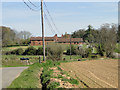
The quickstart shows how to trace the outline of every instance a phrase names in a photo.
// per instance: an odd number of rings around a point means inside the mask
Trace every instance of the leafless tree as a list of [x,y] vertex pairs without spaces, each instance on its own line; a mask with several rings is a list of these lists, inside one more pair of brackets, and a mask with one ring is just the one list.
[[113,53],[116,45],[117,40],[116,37],[116,32],[117,28],[115,24],[110,24],[112,25],[108,24],[103,24],[105,25],[102,25],[100,29],[99,40],[99,44],[101,44],[106,53],[106,56],[110,57],[110,55],[111,57]]

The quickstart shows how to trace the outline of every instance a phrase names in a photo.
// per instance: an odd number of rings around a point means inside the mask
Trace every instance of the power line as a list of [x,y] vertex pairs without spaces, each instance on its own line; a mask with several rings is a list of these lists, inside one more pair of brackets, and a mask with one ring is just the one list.
[[45,2],[44,3],[45,8],[46,6],[46,10],[53,24],[57,31],[57,32],[61,34],[55,24],[51,15],[50,14],[50,13]]
[[[48,26],[48,25],[53,34],[56,34],[54,29],[53,29],[52,25],[50,23],[49,19],[47,18],[47,16],[44,11],[44,16]],[[32,8],[23,0],[24,3],[25,3],[25,5],[31,10],[33,11],[39,11],[40,9],[39,10],[36,10]],[[50,18],[51,18],[52,23],[53,23],[57,31],[57,28],[56,25],[54,24],[53,20],[47,8],[47,6],[46,7],[47,12],[49,15]],[[34,7],[38,7],[38,6],[37,6],[29,0],[28,0],[30,4],[31,3]],[[58,33],[59,33],[59,30]],[[46,4],[45,5],[46,5]],[[40,7],[40,6],[39,7]]]
[[44,16],[48,25],[49,26],[51,31],[52,31],[53,34],[55,34],[55,32],[53,28],[48,19],[46,14],[45,13],[44,11]]
[[30,10],[35,11],[40,11],[40,9],[37,10],[32,8],[23,0],[24,3]]
[[[50,28],[50,30],[51,30],[54,35],[55,33],[55,32],[47,17],[47,16],[44,11],[44,16],[46,20],[47,24]],[[23,1],[28,8],[33,11],[39,11],[32,8],[23,0]],[[35,3],[34,5],[30,0],[28,0],[32,5],[36,7]]]
[[34,7],[41,7],[41,5],[37,6],[29,0],[28,0],[30,4],[31,3]]

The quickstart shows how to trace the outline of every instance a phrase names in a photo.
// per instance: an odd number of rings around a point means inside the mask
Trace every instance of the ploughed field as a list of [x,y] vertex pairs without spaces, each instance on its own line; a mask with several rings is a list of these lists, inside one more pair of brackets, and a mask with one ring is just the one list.
[[91,88],[117,88],[118,86],[118,61],[117,59],[113,60],[114,59],[109,59],[107,60],[92,60],[80,61],[65,63],[61,63],[61,68],[62,68],[66,71],[72,76],[75,78],[76,78],[80,81],[80,85],[78,85],[82,88],[88,87]]

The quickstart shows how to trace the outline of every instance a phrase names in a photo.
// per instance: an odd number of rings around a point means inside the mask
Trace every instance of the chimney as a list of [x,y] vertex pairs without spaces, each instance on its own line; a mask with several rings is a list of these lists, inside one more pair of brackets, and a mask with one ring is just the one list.
[[54,40],[57,40],[58,36],[57,38],[57,34],[54,35]]
[[57,37],[57,35],[56,33],[54,37]]
[[60,36],[63,37],[63,34]]

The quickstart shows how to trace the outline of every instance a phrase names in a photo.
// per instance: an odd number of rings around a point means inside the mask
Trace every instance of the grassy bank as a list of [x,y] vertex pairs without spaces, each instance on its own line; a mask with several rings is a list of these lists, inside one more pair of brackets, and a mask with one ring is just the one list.
[[[41,88],[45,89],[46,85],[47,86],[47,88],[51,89],[55,88],[61,84],[58,84],[58,82],[54,82],[50,83],[47,85],[46,84],[50,81],[51,78],[56,78],[60,79],[61,77],[61,80],[65,82],[67,81],[73,84],[74,83],[76,84],[77,81],[74,79],[66,80],[68,79],[58,76],[59,77],[54,77],[53,74],[53,70],[50,70],[51,67],[58,67],[58,69],[61,73],[65,74],[65,72],[61,71],[61,69],[57,66],[60,65],[61,62],[65,62],[67,61],[62,61],[54,62],[50,60],[46,60],[48,61],[45,63],[40,63],[42,64],[36,63],[32,65],[27,69],[23,71],[19,77],[15,79],[12,83],[8,88]],[[42,70],[42,72],[41,77],[40,76],[41,68]],[[42,87],[40,87],[40,84],[42,84]],[[41,83],[40,81],[40,77],[41,79]]]
[[[38,86],[40,86],[40,79],[39,72],[40,74],[40,69],[43,67],[45,71],[45,67],[47,70],[49,66],[50,67],[54,66],[54,64],[52,61],[48,61],[45,63],[41,63],[43,64],[36,63],[32,65],[27,69],[23,71],[19,77],[15,79],[12,83],[8,88],[43,88]],[[57,63],[55,63],[56,65],[61,64],[59,62]],[[44,75],[46,75],[45,73]]]
[[36,64],[31,65],[28,69],[24,70],[18,78],[16,78],[8,88],[40,88],[39,85],[40,84],[39,79],[40,67],[41,69],[42,65],[38,63],[34,63]]

